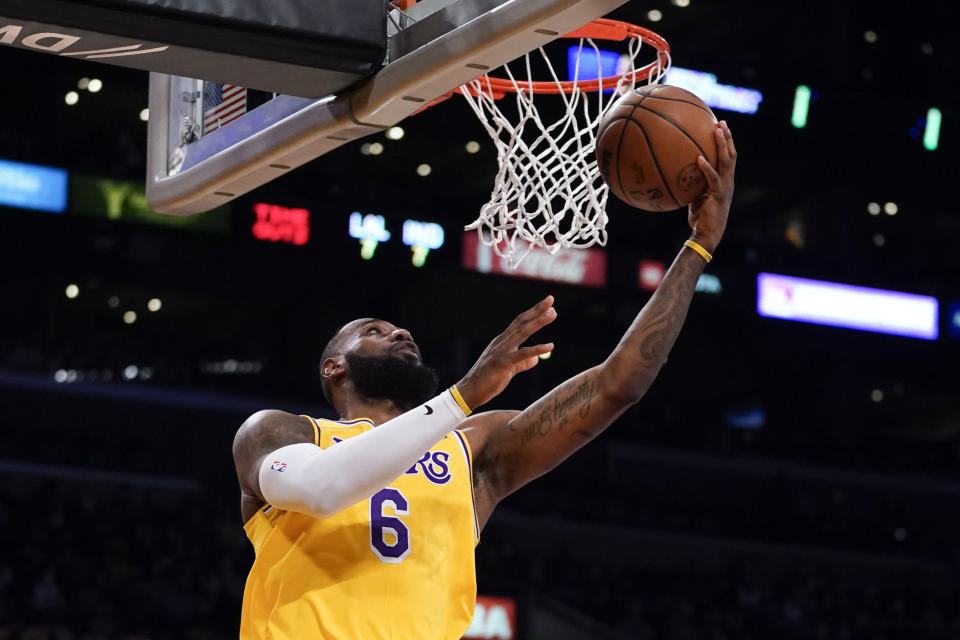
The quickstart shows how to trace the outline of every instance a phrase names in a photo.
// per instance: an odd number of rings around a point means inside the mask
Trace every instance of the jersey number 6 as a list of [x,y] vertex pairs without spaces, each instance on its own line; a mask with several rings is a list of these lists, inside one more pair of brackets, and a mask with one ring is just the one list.
[[389,505],[396,516],[409,515],[407,500],[399,490],[392,488],[385,488],[373,495],[370,500],[371,548],[382,562],[396,564],[402,562],[410,553],[409,530],[399,517],[384,514],[385,508]]

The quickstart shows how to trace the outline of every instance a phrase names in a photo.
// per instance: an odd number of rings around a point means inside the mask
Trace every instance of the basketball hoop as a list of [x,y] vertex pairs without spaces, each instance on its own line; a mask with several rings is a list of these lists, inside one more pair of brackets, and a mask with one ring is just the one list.
[[[609,192],[595,161],[596,130],[603,115],[615,100],[639,83],[658,83],[670,66],[669,45],[660,35],[632,24],[600,18],[562,37],[580,40],[572,81],[561,81],[542,46],[538,50],[546,64],[551,80],[535,82],[531,76],[531,52],[518,60],[525,71],[525,77],[516,76],[506,64],[503,68],[506,78],[484,75],[457,90],[467,101],[496,145],[499,168],[489,202],[481,207],[479,215],[466,229],[479,231],[480,239],[515,268],[533,247],[541,247],[553,254],[564,248],[584,248],[607,243],[605,206]],[[600,51],[594,40],[630,41],[617,74],[603,77]],[[554,122],[544,122],[533,98],[538,94],[561,95],[566,112]],[[645,43],[655,54],[655,60],[638,69],[636,62]],[[596,69],[581,69],[581,53],[592,50],[597,60]],[[517,110],[512,121],[497,102],[510,94],[516,99],[503,101]]]

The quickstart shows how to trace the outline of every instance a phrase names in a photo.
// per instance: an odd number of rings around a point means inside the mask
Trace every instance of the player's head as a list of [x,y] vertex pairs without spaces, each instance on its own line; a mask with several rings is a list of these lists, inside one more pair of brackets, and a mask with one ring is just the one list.
[[362,318],[350,322],[339,329],[327,344],[321,357],[320,371],[324,396],[330,404],[339,410],[346,393],[369,400],[388,399],[405,411],[434,396],[440,383],[437,374],[422,363],[419,349],[408,331],[383,320],[374,318]]

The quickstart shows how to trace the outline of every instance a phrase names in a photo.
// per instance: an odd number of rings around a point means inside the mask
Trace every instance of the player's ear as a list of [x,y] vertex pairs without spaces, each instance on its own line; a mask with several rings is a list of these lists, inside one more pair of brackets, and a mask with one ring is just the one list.
[[320,365],[320,373],[322,377],[333,383],[337,382],[346,373],[347,367],[345,359],[343,355],[340,355],[328,358]]

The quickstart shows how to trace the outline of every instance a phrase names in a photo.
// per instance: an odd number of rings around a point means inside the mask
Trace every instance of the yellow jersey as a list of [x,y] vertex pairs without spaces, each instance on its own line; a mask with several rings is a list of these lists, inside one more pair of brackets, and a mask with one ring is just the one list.
[[[325,520],[265,505],[243,525],[256,554],[243,594],[240,640],[453,640],[461,638],[472,620],[476,596],[474,549],[479,539],[473,492],[471,451],[465,436],[457,430],[448,434],[403,475],[369,499],[353,505]],[[375,427],[369,420],[338,422],[308,418],[314,426],[316,444],[324,449]]]

